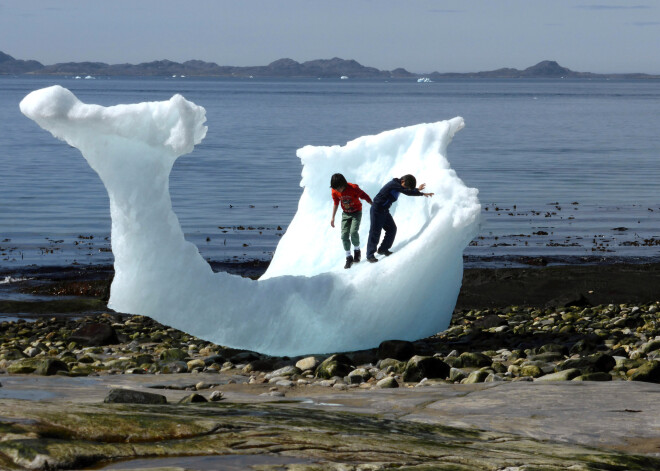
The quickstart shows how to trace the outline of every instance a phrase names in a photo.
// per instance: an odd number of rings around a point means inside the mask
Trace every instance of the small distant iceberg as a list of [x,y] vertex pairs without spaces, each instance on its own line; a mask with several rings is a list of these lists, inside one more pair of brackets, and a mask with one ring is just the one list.
[[177,77],[176,73],[175,75],[172,75],[172,78],[176,78]]
[[347,76],[341,76],[340,79],[342,80],[346,80],[350,78]]
[[420,77],[422,78],[418,78],[417,81],[419,83],[432,83],[432,80],[430,78],[426,77]]
[[78,80],[83,78],[79,76],[75,76],[74,80],[75,79]]
[[88,75],[85,77],[86,80],[95,79],[95,77]]

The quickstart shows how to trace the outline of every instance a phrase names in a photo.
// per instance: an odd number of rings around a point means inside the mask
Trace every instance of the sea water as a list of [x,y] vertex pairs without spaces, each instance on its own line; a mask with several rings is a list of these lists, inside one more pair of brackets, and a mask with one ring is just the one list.
[[[621,258],[637,261],[657,260],[660,254],[660,200],[656,186],[660,170],[660,136],[658,132],[660,81],[632,80],[497,80],[471,79],[418,83],[414,80],[401,80],[153,78],[102,78],[80,81],[72,77],[0,77],[0,270],[29,265],[55,265],[111,263],[109,205],[104,187],[76,149],[54,139],[19,113],[18,102],[31,91],[58,83],[71,90],[84,102],[104,105],[167,100],[176,92],[207,109],[208,135],[192,154],[179,158],[171,174],[170,187],[174,207],[188,239],[197,245],[208,260],[269,259],[298,206],[301,165],[295,151],[302,146],[343,144],[359,136],[403,126],[462,116],[467,126],[448,147],[448,160],[467,186],[479,188],[483,208],[481,231],[465,253],[467,266],[507,265],[532,257],[552,257],[582,261]],[[336,248],[339,263],[344,255],[338,235]],[[328,187],[328,231],[332,206]],[[338,169],[351,181],[350,169]]]

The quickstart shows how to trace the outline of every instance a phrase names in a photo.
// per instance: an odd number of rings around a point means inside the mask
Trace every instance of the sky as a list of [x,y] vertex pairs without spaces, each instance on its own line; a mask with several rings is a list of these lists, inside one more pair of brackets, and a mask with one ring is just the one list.
[[0,0],[0,51],[19,59],[34,59],[48,65],[60,62],[97,61],[111,63],[136,63],[167,59],[179,62],[195,59],[235,66],[264,65],[281,58],[290,58],[300,62],[337,57],[356,60],[364,65],[386,70],[402,67],[414,73],[443,72],[474,72],[506,67],[523,69],[544,60],[554,60],[573,71],[604,73],[642,72],[660,75],[660,0],[583,0],[286,0]]

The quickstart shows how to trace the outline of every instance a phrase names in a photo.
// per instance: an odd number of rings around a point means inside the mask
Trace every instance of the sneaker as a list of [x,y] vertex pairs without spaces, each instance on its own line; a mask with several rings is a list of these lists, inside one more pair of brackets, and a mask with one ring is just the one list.
[[349,255],[349,256],[346,257],[346,262],[344,268],[347,269],[351,268],[351,267],[354,262],[354,261],[353,257]]
[[376,253],[383,255],[388,256],[392,255],[393,252],[392,252],[387,249],[384,250],[380,249],[376,251],[378,252]]
[[354,257],[354,263],[359,263],[361,259],[361,250],[354,250],[354,254],[353,259]]
[[368,256],[367,261],[369,261],[370,263],[374,263],[378,262],[378,259],[377,259],[373,256],[369,257]]

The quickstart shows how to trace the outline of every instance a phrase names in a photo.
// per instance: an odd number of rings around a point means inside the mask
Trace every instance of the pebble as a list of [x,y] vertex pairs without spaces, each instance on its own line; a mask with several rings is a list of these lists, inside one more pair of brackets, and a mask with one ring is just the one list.
[[[415,342],[385,341],[380,349],[323,357],[275,358],[251,352],[226,349],[159,324],[146,317],[108,314],[91,315],[75,320],[55,317],[38,319],[34,322],[3,322],[0,334],[0,373],[25,374],[62,374],[72,376],[124,374],[188,374],[230,372],[233,376],[230,383],[243,376],[242,383],[257,384],[267,382],[285,388],[301,385],[315,385],[337,389],[410,386],[422,386],[444,382],[630,380],[660,383],[660,323],[657,318],[660,303],[630,304],[553,309],[513,306],[507,308],[456,311],[449,329],[432,337]],[[124,343],[96,346],[86,346],[69,338],[87,324],[101,330],[114,331]],[[57,368],[40,368],[28,361],[58,360]],[[198,381],[192,390],[204,390],[214,386]],[[323,361],[325,377],[314,377]],[[396,355],[400,359],[379,357],[379,354]],[[413,373],[411,365],[424,365]]]

